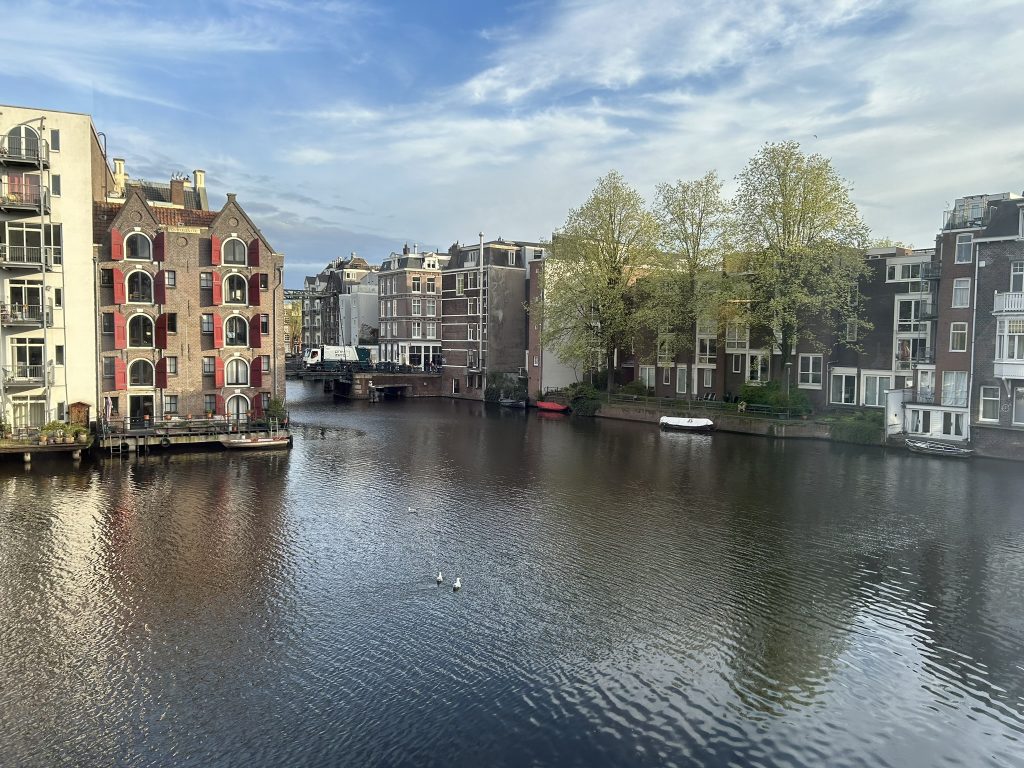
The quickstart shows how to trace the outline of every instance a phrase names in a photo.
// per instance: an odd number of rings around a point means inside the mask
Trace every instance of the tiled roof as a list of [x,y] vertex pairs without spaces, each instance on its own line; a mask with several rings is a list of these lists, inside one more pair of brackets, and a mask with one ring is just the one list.
[[[126,185],[141,191],[146,200],[151,200],[156,202],[171,203],[171,197],[170,184],[136,180],[127,180]],[[186,208],[198,209],[202,207],[198,192],[193,188],[184,188],[184,204]]]
[[[206,211],[191,209],[181,209],[157,207],[150,206],[150,210],[160,225],[208,228],[220,212],[217,211]],[[122,206],[122,203],[95,202],[93,220],[94,242],[101,243]]]

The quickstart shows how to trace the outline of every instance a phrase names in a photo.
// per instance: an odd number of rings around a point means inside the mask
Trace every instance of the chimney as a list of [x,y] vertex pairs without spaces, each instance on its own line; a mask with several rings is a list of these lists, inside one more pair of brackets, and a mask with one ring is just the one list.
[[125,160],[122,158],[113,158],[114,168],[113,176],[114,186],[114,193],[118,196],[123,196],[125,188],[125,182],[126,178],[125,169]]
[[180,178],[172,178],[170,181],[170,201],[173,206],[184,208],[185,204],[184,187],[184,180]]
[[201,188],[205,188],[205,170],[198,169],[193,171],[193,186],[197,189]]
[[205,171],[201,169],[196,169],[193,173],[193,185],[196,191],[197,195],[199,209],[205,211],[209,209],[206,187],[205,186]]
[[403,255],[409,255],[410,251],[408,244],[406,242],[403,247]]

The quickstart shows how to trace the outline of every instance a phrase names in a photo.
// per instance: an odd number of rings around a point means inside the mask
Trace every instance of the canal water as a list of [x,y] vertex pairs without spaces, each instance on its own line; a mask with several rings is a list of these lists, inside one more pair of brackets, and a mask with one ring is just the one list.
[[288,455],[181,455],[117,461],[0,465],[0,764],[24,766],[691,766],[1024,766],[1024,475],[1019,464],[942,459],[825,443],[661,433],[654,425],[561,417],[451,401],[335,404],[310,385],[288,384],[296,444]]

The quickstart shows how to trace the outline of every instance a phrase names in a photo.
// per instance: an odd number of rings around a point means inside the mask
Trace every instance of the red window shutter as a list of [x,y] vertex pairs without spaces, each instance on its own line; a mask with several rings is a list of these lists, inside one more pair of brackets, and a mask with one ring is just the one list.
[[260,357],[255,357],[250,365],[250,386],[254,388],[260,388],[262,385],[262,363]]
[[167,349],[167,331],[168,319],[166,314],[162,314],[156,319],[155,330],[155,346],[159,349]]
[[154,261],[159,262],[163,262],[165,258],[165,232],[159,232],[154,240]]
[[220,388],[224,386],[225,382],[225,368],[223,359],[216,357],[215,360],[215,387]]
[[225,400],[223,396],[218,393],[215,397],[215,413],[218,415],[225,415]]
[[250,276],[248,283],[248,305],[256,307],[260,306],[260,274],[257,273]]
[[124,304],[126,301],[126,291],[124,275],[122,270],[118,268],[111,269],[112,276],[114,304]]
[[119,350],[127,348],[127,318],[119,312],[113,312],[114,324],[114,348]]
[[214,273],[212,276],[213,280],[212,285],[212,302],[214,306],[220,306],[223,302],[223,285],[219,278],[218,274]]
[[258,238],[254,238],[248,245],[248,267],[256,267],[260,266],[260,243]]
[[220,239],[216,236],[211,236],[211,265],[221,265],[221,244]]
[[155,276],[154,283],[154,297],[155,303],[161,305],[166,304],[166,274],[164,270],[159,270]]
[[260,315],[256,315],[249,319],[249,344],[250,348],[258,349],[261,348],[261,335],[260,330],[261,322]]
[[112,228],[110,232],[111,238],[111,259],[117,261],[123,260],[124,256],[124,241],[123,234],[116,228]]
[[120,358],[115,358],[114,367],[114,374],[115,390],[122,391],[127,389],[127,369],[126,362]]
[[264,414],[263,408],[262,397],[261,393],[256,393],[252,400],[251,409],[252,407],[252,414],[254,418],[262,418]]
[[155,368],[155,387],[162,389],[167,387],[167,381],[168,377],[167,370],[167,358],[162,358],[157,361]]
[[215,349],[221,349],[224,345],[224,331],[220,316],[213,315],[213,331],[214,343],[213,345]]

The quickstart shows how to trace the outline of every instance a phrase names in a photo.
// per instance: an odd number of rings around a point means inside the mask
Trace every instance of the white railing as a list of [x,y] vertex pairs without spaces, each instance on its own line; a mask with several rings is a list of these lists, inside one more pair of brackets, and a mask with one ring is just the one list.
[[995,292],[993,312],[1024,312],[1024,292],[1004,292],[1006,293]]

